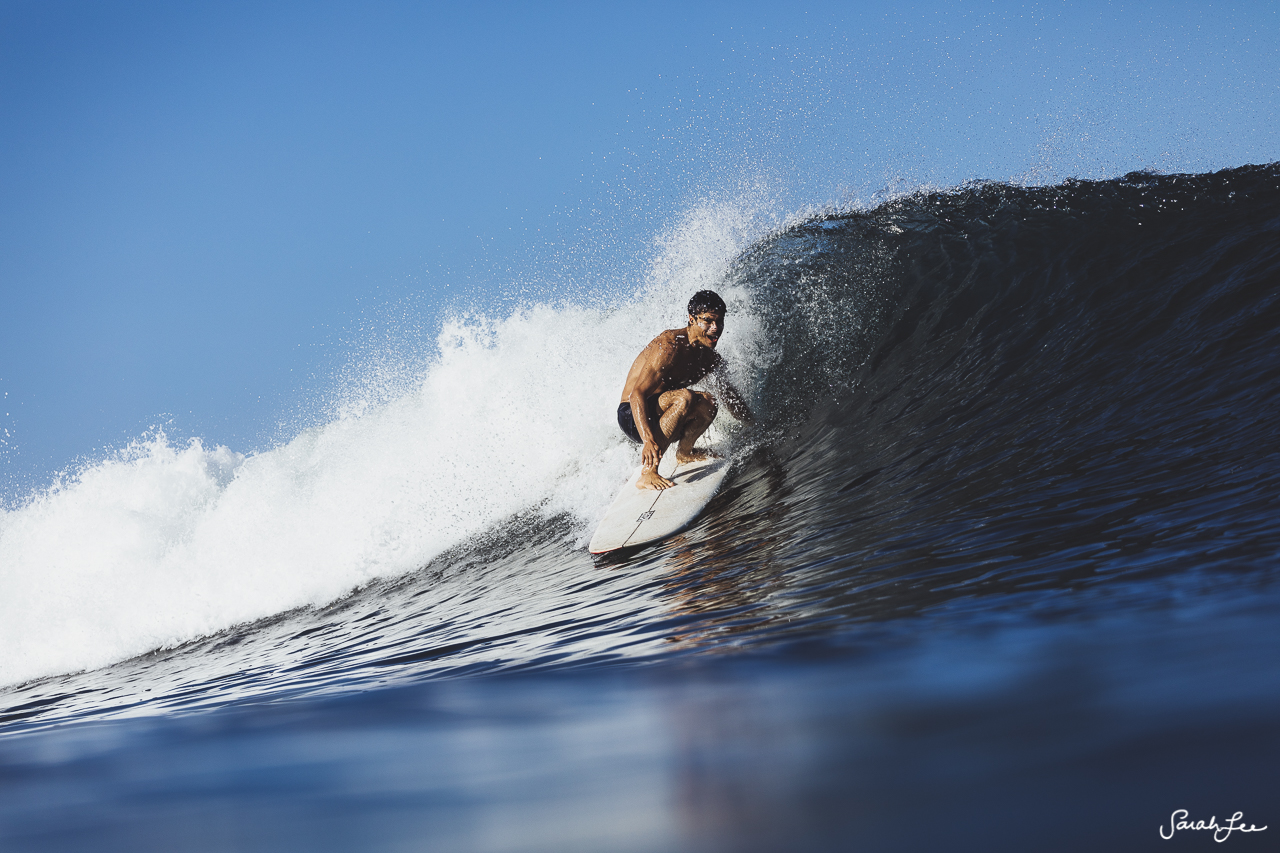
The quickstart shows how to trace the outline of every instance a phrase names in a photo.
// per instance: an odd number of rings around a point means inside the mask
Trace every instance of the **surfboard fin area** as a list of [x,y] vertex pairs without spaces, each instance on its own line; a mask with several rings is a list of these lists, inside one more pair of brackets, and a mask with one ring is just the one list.
[[663,490],[637,489],[636,485],[641,469],[637,467],[609,508],[592,538],[589,547],[591,553],[600,554],[626,547],[634,547],[663,539],[684,529],[698,516],[718,490],[729,470],[729,459],[717,458],[678,465],[672,452],[659,464],[659,473],[676,484],[671,488]]

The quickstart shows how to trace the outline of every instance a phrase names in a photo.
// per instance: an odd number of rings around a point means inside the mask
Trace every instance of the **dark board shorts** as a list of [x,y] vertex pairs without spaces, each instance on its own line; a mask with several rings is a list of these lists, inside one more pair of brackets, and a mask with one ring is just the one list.
[[[642,444],[642,440],[636,426],[633,416],[630,402],[621,402],[617,411],[617,419],[620,427],[626,436],[635,443]],[[645,407],[647,417],[652,428],[656,425],[658,418],[658,396],[654,395],[646,399]]]

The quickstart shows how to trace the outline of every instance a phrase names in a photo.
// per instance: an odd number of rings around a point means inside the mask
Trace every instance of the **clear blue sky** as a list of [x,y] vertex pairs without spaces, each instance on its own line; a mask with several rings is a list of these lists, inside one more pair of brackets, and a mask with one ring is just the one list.
[[502,312],[517,299],[587,298],[621,292],[643,268],[656,233],[695,200],[762,181],[781,212],[868,196],[885,187],[985,178],[1051,181],[1070,175],[1103,177],[1138,168],[1194,172],[1280,158],[1280,15],[1277,4],[1104,3],[558,4],[0,2],[0,462],[10,491],[169,420],[169,432],[245,451],[267,447],[362,335],[393,313],[430,331],[441,309],[461,305]]

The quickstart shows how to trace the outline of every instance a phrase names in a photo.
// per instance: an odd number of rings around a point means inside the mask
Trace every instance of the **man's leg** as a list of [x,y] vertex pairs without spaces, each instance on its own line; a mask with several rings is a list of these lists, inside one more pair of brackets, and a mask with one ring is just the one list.
[[658,399],[660,446],[663,453],[671,442],[678,440],[677,461],[683,463],[714,457],[713,453],[704,449],[694,449],[695,442],[703,434],[713,421],[717,412],[717,404],[712,394],[684,389],[676,389],[662,394]]
[[[683,463],[716,456],[711,451],[693,448],[695,441],[704,433],[716,416],[717,405],[713,396],[705,392],[695,392],[684,388],[662,393],[657,400],[656,412],[646,412],[651,430],[659,449],[659,458],[664,454],[672,442],[678,440],[677,461]],[[655,469],[643,469],[636,487],[643,489],[665,489],[674,484],[660,476]]]

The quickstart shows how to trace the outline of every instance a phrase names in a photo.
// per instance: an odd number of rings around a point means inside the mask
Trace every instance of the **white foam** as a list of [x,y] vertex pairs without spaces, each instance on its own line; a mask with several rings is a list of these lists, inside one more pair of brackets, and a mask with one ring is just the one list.
[[[199,440],[175,447],[162,433],[151,435],[55,484],[17,509],[0,512],[0,685],[99,666],[300,606],[328,602],[371,580],[412,571],[445,549],[529,507],[575,516],[584,531],[601,515],[638,456],[616,428],[615,411],[629,363],[656,332],[684,322],[684,301],[698,288],[718,287],[732,306],[723,352],[744,366],[739,377],[748,393],[759,340],[748,294],[720,288],[721,275],[745,244],[770,226],[757,203],[739,202],[699,207],[662,237],[649,276],[628,304],[610,308],[536,305],[503,317],[467,316],[443,322],[434,360],[397,395],[369,394],[377,405],[339,405],[328,422],[303,432],[281,447],[246,458],[224,447],[206,448]],[[363,398],[350,388],[339,399]]]

